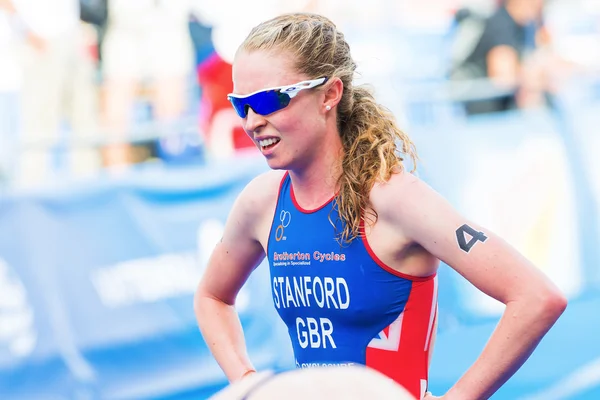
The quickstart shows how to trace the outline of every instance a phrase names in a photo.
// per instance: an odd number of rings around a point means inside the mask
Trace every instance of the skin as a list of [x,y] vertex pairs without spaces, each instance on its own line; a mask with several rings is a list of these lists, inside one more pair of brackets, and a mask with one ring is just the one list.
[[[376,255],[397,272],[425,277],[436,272],[440,260],[444,261],[479,289],[506,305],[506,310],[497,328],[477,361],[441,399],[487,399],[521,366],[566,307],[566,300],[554,285],[528,261],[498,236],[458,214],[445,199],[414,175],[399,170],[388,182],[375,184],[370,194],[371,207],[379,214],[378,220],[367,229],[367,239]],[[257,177],[242,192],[232,209],[221,240],[214,250],[195,296],[195,311],[205,340],[228,378],[233,382],[252,374],[254,369],[247,355],[241,327],[234,306],[236,295],[252,271],[264,258],[280,183],[285,171],[289,171],[297,201],[302,208],[314,210],[335,194],[342,148],[336,122],[336,107],[344,90],[342,82],[334,78],[318,90],[304,90],[286,108],[267,116],[256,115],[251,109],[242,123],[248,135],[255,140],[268,137],[281,139],[272,150],[262,150],[272,171]],[[288,55],[259,52],[239,53],[234,62],[233,76],[235,93],[247,94],[264,88],[292,84],[311,78],[295,71]],[[456,238],[456,230],[465,223],[486,235],[488,240],[474,245],[469,252],[461,251]],[[425,399],[439,398],[428,394]]]
[[[339,167],[342,144],[336,128],[335,112],[326,110],[326,104],[333,108],[339,102],[343,88],[342,82],[336,78],[330,80],[323,88],[302,91],[294,98],[289,106],[266,117],[256,114],[250,109],[247,117],[243,120],[242,125],[248,135],[256,141],[264,138],[275,137],[281,139],[275,152],[265,156],[269,165],[274,170],[289,170],[293,178],[296,195],[301,195],[301,204],[309,209],[320,205],[331,198],[334,193],[335,180]],[[239,54],[233,66],[234,93],[246,94],[264,88],[295,83],[313,78],[293,71],[289,58],[256,52]],[[261,70],[260,65],[269,65],[269,71]],[[321,181],[323,177],[330,177],[323,186]],[[311,118],[304,117],[311,114]],[[278,66],[285,65],[284,69]]]

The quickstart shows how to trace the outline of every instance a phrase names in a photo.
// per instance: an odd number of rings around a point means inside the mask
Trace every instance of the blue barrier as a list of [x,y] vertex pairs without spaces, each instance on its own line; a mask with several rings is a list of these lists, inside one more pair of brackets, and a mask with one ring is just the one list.
[[[421,156],[420,174],[466,216],[495,231],[521,251],[552,278],[569,296],[572,302],[563,316],[523,367],[493,398],[531,400],[586,399],[600,397],[600,349],[597,344],[598,318],[592,317],[600,299],[597,285],[599,237],[591,232],[597,232],[600,182],[597,178],[597,158],[592,156],[600,143],[590,130],[598,119],[593,107],[582,107],[575,111],[572,103],[561,102],[552,110],[510,113],[477,117],[440,126],[424,127],[411,132]],[[431,390],[435,393],[444,393],[475,360],[492,332],[502,309],[499,304],[482,295],[451,269],[444,265],[440,270],[440,332],[434,353],[430,375]]]
[[[597,334],[600,330],[600,320],[597,316],[597,310],[600,305],[600,292],[588,298],[577,299],[570,304],[561,318],[542,341],[531,357],[515,375],[494,395],[491,399],[524,400],[584,400],[600,398],[600,347],[597,340]],[[441,394],[451,387],[470,366],[478,356],[495,327],[495,321],[487,323],[447,330],[438,336],[430,372],[430,387],[433,393]]]
[[[192,309],[192,296],[208,253],[219,237],[224,221],[237,194],[250,179],[266,168],[262,160],[241,160],[217,173],[208,168],[139,174],[119,181],[106,180],[86,187],[60,188],[42,193],[12,196],[1,200],[0,216],[0,287],[5,289],[0,297],[0,398],[77,398],[83,396],[114,399],[159,397],[224,383],[224,377],[199,335]],[[250,353],[259,367],[274,366],[279,358],[276,333],[265,309],[271,310],[269,291],[255,289],[268,279],[258,272],[240,295],[241,319],[251,347]]]
[[555,97],[553,103],[553,114],[562,134],[565,147],[568,152],[576,185],[575,185],[581,229],[581,251],[585,258],[584,264],[586,279],[586,290],[593,291],[600,289],[600,227],[600,163],[597,155],[600,150],[600,139],[596,131],[600,125],[600,95],[593,89],[600,87],[600,81],[597,76],[596,79],[575,80]]
[[[477,117],[440,127],[417,129],[411,132],[421,159],[420,166],[421,176],[448,199],[462,214],[503,237],[546,273],[573,299],[581,294],[585,284],[585,271],[580,244],[580,234],[583,221],[578,219],[579,204],[574,194],[576,183],[570,165],[569,154],[565,148],[560,131],[546,111],[511,113]],[[442,268],[440,272],[440,307],[448,309],[450,315],[459,315],[462,322],[499,317],[502,307],[499,303],[483,295],[450,269]],[[443,292],[444,282],[453,290],[449,292]]]

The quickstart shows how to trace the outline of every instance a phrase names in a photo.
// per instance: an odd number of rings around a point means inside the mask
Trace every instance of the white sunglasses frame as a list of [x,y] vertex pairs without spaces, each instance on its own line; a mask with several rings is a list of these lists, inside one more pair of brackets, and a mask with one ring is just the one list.
[[322,77],[313,80],[309,80],[303,81],[290,85],[268,88],[259,90],[246,95],[239,95],[232,93],[228,94],[226,98],[233,97],[239,99],[247,98],[259,93],[269,91],[274,91],[278,90],[282,93],[287,94],[291,99],[295,97],[299,92],[305,89],[310,89],[318,86],[325,83],[327,81],[328,77]]

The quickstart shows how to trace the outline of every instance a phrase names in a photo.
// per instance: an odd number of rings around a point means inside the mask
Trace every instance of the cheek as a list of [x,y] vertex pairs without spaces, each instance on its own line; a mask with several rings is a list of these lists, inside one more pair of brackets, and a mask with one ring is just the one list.
[[316,111],[306,108],[297,107],[296,109],[285,110],[290,112],[283,113],[275,120],[273,120],[273,124],[282,135],[289,136],[296,136],[297,135],[303,138],[309,137],[323,129],[325,125],[324,121]]

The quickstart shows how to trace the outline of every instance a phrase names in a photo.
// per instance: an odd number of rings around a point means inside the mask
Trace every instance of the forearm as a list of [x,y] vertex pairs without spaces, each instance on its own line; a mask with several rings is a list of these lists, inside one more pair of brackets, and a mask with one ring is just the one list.
[[194,302],[197,321],[204,339],[217,362],[231,382],[241,379],[248,371],[254,370],[247,353],[242,327],[237,313],[234,306],[226,304],[219,300],[207,296],[197,295]]
[[487,399],[505,383],[521,366],[526,361],[545,334],[551,327],[564,309],[558,301],[543,302],[535,303],[522,301],[509,303],[497,327],[477,361],[449,391],[443,398],[449,400],[459,399],[464,400]]

